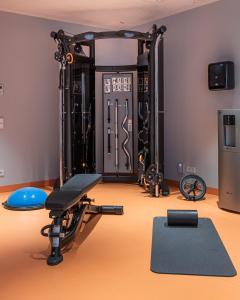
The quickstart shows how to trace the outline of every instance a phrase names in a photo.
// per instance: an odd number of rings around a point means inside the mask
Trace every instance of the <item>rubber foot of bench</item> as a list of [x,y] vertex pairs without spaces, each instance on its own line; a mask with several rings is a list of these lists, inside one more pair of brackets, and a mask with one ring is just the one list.
[[50,255],[47,260],[47,264],[50,266],[53,266],[58,264],[62,262],[63,261],[63,257],[62,255],[58,256],[60,255],[56,256],[52,256]]

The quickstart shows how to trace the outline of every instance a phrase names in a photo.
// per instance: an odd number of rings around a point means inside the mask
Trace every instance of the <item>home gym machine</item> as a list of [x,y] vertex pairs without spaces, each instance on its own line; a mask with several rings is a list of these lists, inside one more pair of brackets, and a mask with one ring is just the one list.
[[[131,70],[137,71],[138,83],[138,113],[133,112],[133,107],[130,100],[133,89],[132,76],[121,76],[121,72],[115,76],[103,77],[103,91],[107,91],[104,95],[104,112],[109,123],[104,128],[104,150],[107,156],[103,156],[106,165],[113,164],[115,172],[137,173],[139,184],[147,188],[152,196],[168,195],[169,191],[164,179],[164,104],[163,81],[163,44],[166,27],[153,25],[152,32],[141,33],[141,32],[124,30],[103,32],[88,32],[75,35],[68,34],[61,30],[50,34],[57,44],[58,50],[55,54],[55,59],[59,62],[60,70],[60,186],[75,174],[82,173],[96,173],[96,158],[95,105],[95,73],[99,67],[95,65],[95,41],[99,39],[119,38],[124,39],[136,39],[138,43],[138,50],[137,65],[132,66]],[[138,151],[137,155],[138,167],[134,170],[133,134],[138,131]],[[138,128],[133,128],[132,117],[135,113],[138,119]],[[115,126],[109,126],[113,118]],[[110,115],[114,108],[114,118]]]

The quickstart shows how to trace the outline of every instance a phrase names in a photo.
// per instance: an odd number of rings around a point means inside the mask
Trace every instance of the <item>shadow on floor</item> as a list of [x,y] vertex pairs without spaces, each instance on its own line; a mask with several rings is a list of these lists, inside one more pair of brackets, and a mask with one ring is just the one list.
[[[99,221],[101,217],[101,215],[91,215],[89,219],[87,223],[86,223],[82,232],[79,230],[76,232],[74,238],[67,244],[62,248],[62,253],[64,254],[70,251],[75,252],[81,245],[91,233]],[[51,250],[50,246],[49,244],[47,249],[42,251],[29,253],[30,258],[34,260],[46,260],[49,255]]]

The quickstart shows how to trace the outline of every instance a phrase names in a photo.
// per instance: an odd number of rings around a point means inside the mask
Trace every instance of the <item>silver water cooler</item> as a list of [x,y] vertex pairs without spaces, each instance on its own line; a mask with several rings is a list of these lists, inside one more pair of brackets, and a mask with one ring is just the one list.
[[219,207],[225,209],[240,212],[240,109],[230,109],[228,110],[222,110],[218,111],[218,142],[219,152],[218,156],[219,176]]

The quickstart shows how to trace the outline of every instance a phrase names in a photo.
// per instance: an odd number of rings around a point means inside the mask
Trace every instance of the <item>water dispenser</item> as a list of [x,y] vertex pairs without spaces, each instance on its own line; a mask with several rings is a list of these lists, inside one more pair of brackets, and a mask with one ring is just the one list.
[[240,131],[240,110],[228,109],[230,110],[222,110],[218,111],[218,145],[219,151],[218,155],[219,177],[219,207],[225,209],[240,212],[240,139],[239,135]]

